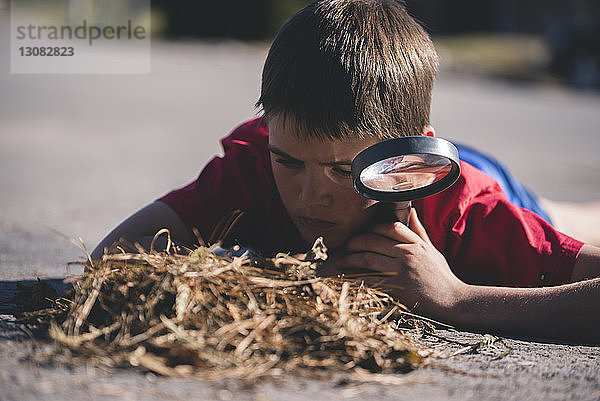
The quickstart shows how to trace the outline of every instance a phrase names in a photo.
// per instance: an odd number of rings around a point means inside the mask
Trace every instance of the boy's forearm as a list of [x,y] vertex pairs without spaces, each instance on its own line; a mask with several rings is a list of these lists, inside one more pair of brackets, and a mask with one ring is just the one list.
[[600,278],[553,287],[535,288],[519,288],[474,286],[468,285],[452,309],[447,312],[446,319],[458,327],[507,335],[529,336],[540,339],[572,341],[600,344]]

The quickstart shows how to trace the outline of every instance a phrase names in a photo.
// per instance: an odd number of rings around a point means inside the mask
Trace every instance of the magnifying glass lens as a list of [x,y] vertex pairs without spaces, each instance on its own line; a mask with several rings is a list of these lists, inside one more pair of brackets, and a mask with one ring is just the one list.
[[452,164],[450,160],[443,156],[428,154],[409,154],[390,157],[374,163],[364,169],[360,174],[360,180],[364,186],[372,190],[387,192],[396,192],[414,190],[426,187],[442,179],[449,174],[452,168]]

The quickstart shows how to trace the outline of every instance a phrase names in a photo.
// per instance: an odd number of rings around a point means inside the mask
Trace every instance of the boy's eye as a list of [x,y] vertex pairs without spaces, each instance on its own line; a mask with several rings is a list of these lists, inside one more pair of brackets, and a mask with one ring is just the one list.
[[337,175],[346,178],[348,178],[352,176],[352,174],[351,170],[340,168],[342,167],[332,167],[331,170]]
[[281,158],[277,158],[276,160],[275,158],[275,162],[289,168],[298,168],[302,167],[302,162],[301,162],[294,160]]

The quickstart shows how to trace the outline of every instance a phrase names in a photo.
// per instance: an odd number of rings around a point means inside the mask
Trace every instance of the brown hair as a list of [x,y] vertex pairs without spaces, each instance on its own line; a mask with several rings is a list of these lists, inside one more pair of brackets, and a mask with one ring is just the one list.
[[407,12],[402,2],[391,0],[321,0],[310,4],[292,17],[285,23],[272,44],[263,69],[261,95],[256,105],[263,108],[266,118],[274,114],[292,117],[309,136],[324,139],[342,139],[372,137],[387,139],[400,136],[421,135],[424,127],[429,124],[431,93],[438,63],[437,54],[428,34]]

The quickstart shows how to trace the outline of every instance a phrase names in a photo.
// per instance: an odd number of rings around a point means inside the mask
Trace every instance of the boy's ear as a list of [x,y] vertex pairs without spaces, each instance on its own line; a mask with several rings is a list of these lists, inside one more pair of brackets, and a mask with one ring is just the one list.
[[423,135],[431,137],[435,137],[435,132],[434,128],[430,125],[428,125],[423,128]]

